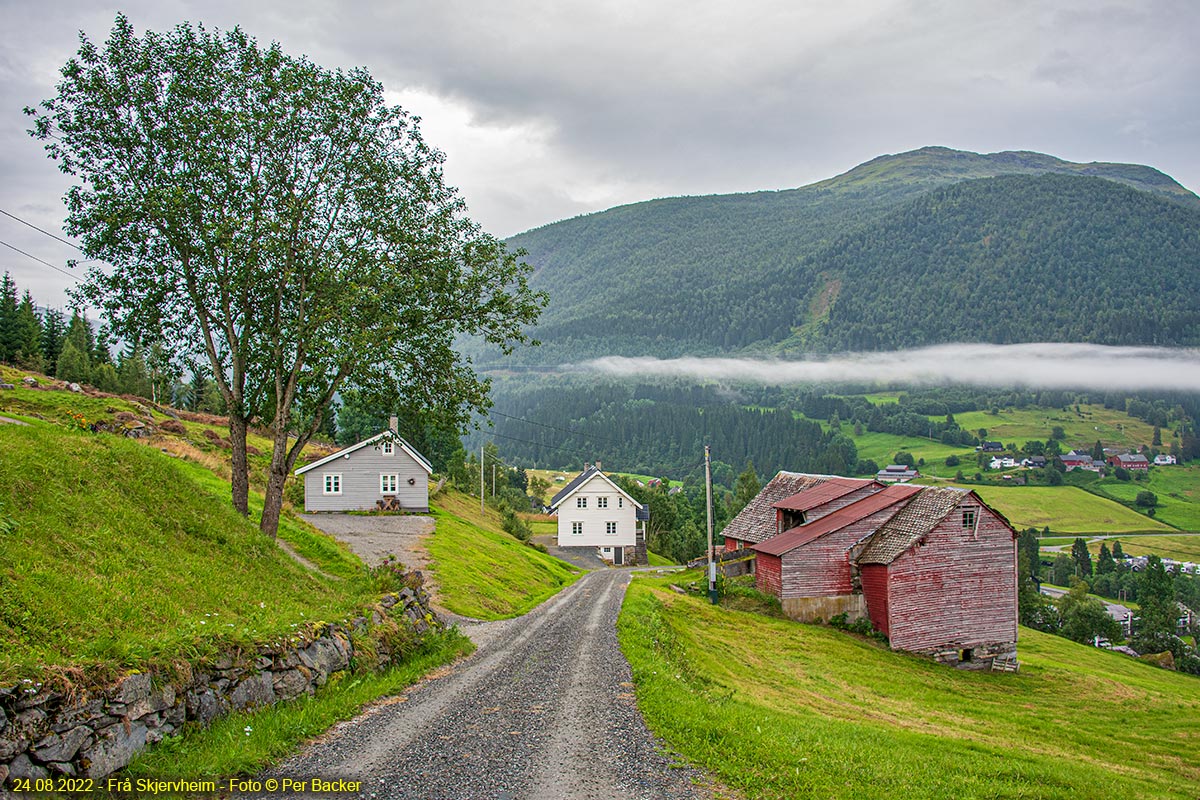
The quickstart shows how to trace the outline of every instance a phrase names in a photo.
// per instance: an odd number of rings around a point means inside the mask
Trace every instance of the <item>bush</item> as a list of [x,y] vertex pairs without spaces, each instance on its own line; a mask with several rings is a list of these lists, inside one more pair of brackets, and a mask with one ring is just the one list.
[[949,467],[953,467],[957,466],[961,463],[960,458],[956,455],[952,454],[945,459],[945,465]]
[[1152,491],[1144,490],[1137,493],[1135,501],[1135,505],[1141,508],[1152,508],[1157,505],[1157,497]]

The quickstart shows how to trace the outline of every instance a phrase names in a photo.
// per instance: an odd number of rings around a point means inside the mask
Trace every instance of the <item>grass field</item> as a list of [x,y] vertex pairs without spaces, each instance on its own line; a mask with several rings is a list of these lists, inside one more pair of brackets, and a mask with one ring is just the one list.
[[1065,486],[1052,487],[1030,486],[1003,487],[987,486],[971,486],[983,500],[1006,516],[1015,528],[1050,528],[1053,533],[1123,533],[1135,531],[1172,531],[1169,526],[1125,507],[1115,502],[1089,493],[1077,487]]
[[1048,408],[1037,408],[1002,410],[996,415],[985,412],[967,412],[955,415],[955,419],[963,429],[974,432],[981,428],[988,429],[988,439],[1019,447],[1027,440],[1048,440],[1054,426],[1062,427],[1066,436],[1064,450],[1076,447],[1086,447],[1090,450],[1098,439],[1106,446],[1131,448],[1151,444],[1153,433],[1152,426],[1121,411],[1107,409],[1100,405],[1082,405],[1079,412]]
[[[1187,561],[1200,563],[1200,536],[1162,536],[1153,535],[1128,537],[1119,540],[1126,555],[1154,555],[1179,561]],[[1095,553],[1099,552],[1100,542],[1089,543],[1089,549]],[[1110,539],[1106,542],[1111,550],[1114,540]]]
[[1200,680],[1026,629],[1020,629],[1020,674],[959,672],[838,631],[708,605],[703,599],[667,592],[665,579],[638,578],[631,586],[617,626],[621,644],[632,665],[638,703],[651,729],[678,752],[748,800],[763,798],[1194,798],[1200,775]]
[[[960,468],[967,476],[976,472],[975,453],[972,447],[952,446],[923,437],[909,437],[877,432],[866,432],[861,436],[853,436],[851,427],[843,424],[842,429],[854,439],[859,458],[874,460],[881,468],[893,462],[894,455],[900,451],[911,453],[915,459],[925,459],[926,464],[918,468],[923,473],[952,478]],[[959,456],[963,463],[956,467],[947,467],[943,461],[952,454]]]
[[1114,478],[1107,478],[1089,484],[1089,489],[1121,501],[1132,503],[1140,491],[1147,490],[1154,492],[1158,499],[1156,518],[1180,529],[1200,532],[1200,465],[1182,465],[1151,468],[1148,482],[1134,481],[1119,481]]
[[500,530],[499,517],[491,508],[481,515],[477,500],[453,491],[444,491],[431,501],[436,522],[436,533],[425,541],[439,589],[438,595],[449,611],[477,619],[500,619],[521,615],[576,580],[582,574],[579,569],[528,546]]
[[69,429],[45,422],[27,426],[0,425],[0,521],[0,592],[0,684],[14,675],[41,671],[45,667],[79,667],[101,679],[119,669],[214,653],[228,643],[246,644],[289,634],[307,621],[339,619],[374,599],[373,585],[356,557],[321,535],[291,520],[280,533],[297,544],[329,578],[302,568],[230,506],[227,486],[203,469],[124,438]]

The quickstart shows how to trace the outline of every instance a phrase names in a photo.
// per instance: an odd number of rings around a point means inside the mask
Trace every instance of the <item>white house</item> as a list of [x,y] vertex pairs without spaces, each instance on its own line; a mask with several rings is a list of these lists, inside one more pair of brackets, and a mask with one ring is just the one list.
[[550,512],[558,517],[558,545],[562,547],[596,547],[601,558],[612,561],[615,565],[646,563],[644,522],[649,518],[648,510],[629,495],[601,471],[601,464],[588,466],[551,499]]
[[1177,463],[1177,460],[1175,456],[1167,454],[1160,454],[1155,457],[1153,462],[1155,466],[1173,465]]
[[398,419],[392,416],[389,428],[365,440],[296,470],[295,474],[304,478],[306,512],[381,510],[429,511],[428,480],[433,468],[428,460],[397,433]]

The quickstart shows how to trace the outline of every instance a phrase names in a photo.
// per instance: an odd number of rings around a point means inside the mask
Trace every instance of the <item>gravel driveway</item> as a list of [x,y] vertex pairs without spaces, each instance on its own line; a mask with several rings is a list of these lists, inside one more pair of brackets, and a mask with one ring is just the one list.
[[299,515],[302,519],[335,538],[347,544],[354,553],[368,565],[373,566],[380,564],[388,554],[395,554],[400,561],[410,568],[421,568],[428,559],[420,543],[420,539],[434,531],[435,523],[432,517],[416,515],[358,515],[325,513]]
[[412,688],[399,702],[384,705],[338,728],[266,777],[304,779],[338,777],[363,781],[361,797],[376,798],[556,800],[563,798],[697,798],[709,795],[692,783],[697,773],[674,763],[647,729],[635,705],[629,665],[617,645],[615,622],[630,576],[627,570],[606,570],[589,574],[524,617],[480,626],[489,628],[477,653],[444,675]]

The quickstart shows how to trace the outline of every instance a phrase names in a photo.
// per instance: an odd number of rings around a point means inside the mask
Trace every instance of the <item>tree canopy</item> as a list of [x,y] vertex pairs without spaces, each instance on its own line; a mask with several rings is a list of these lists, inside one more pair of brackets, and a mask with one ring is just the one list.
[[353,386],[381,399],[439,408],[460,422],[487,405],[487,386],[452,346],[457,335],[475,334],[507,351],[527,338],[521,327],[535,321],[546,298],[527,287],[528,266],[466,216],[463,200],[442,180],[443,155],[423,142],[416,117],[384,101],[383,87],[363,69],[333,71],[285,53],[276,42],[264,48],[239,28],[224,32],[184,23],[167,33],[136,35],[128,19],[120,15],[102,49],[82,35],[79,51],[64,67],[56,96],[32,110],[33,130],[60,169],[77,180],[67,194],[67,230],[81,239],[85,253],[112,266],[90,269],[79,296],[103,309],[117,334],[134,342],[149,338],[169,344],[175,360],[206,360],[230,416],[234,505],[247,512],[246,427],[256,417],[269,425],[275,437],[261,527],[274,534],[284,480],[340,389]]

